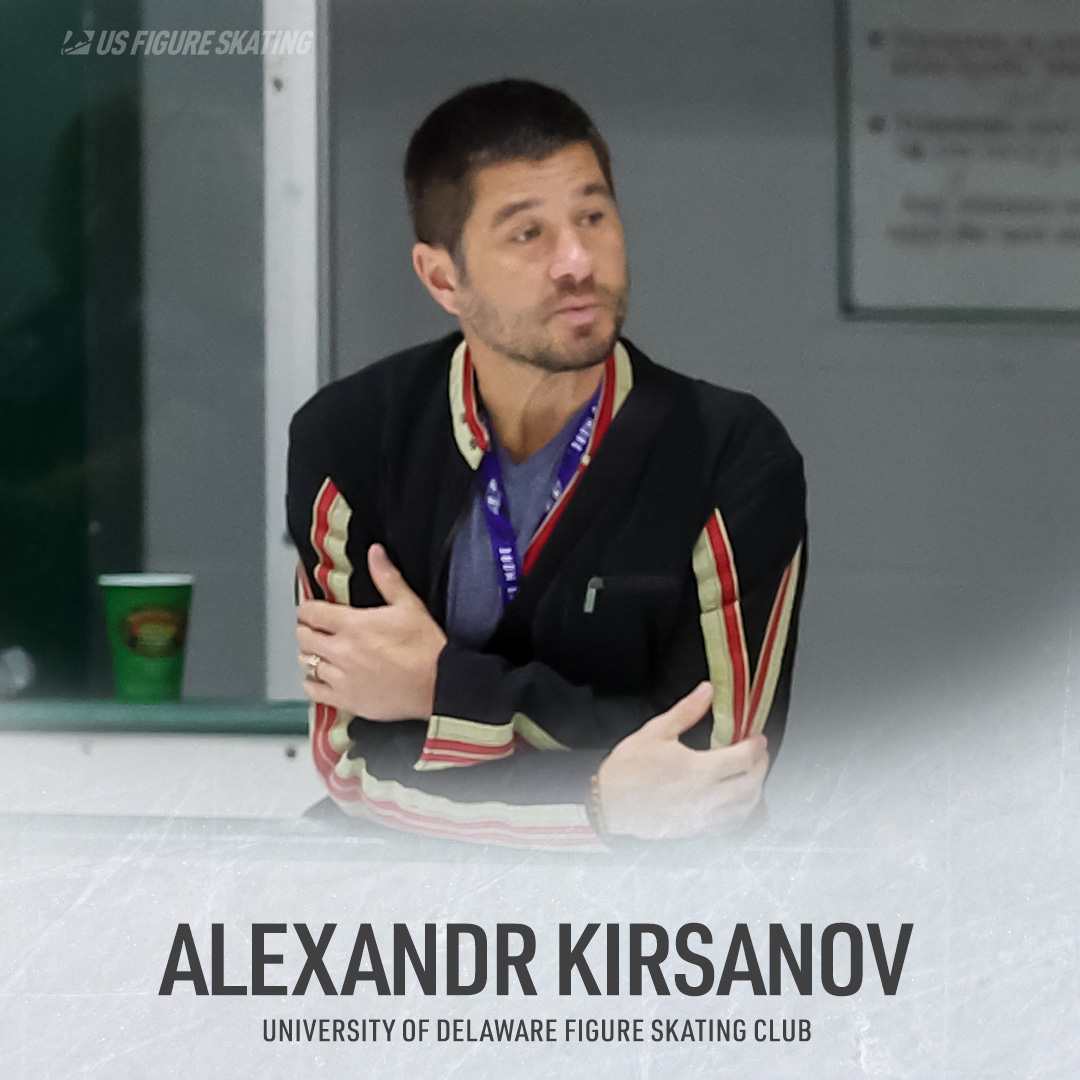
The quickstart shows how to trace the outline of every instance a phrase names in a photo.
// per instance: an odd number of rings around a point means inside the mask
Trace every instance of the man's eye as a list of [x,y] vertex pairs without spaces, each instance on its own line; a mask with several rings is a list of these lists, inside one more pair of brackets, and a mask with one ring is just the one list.
[[606,215],[604,211],[599,210],[597,211],[593,211],[586,215],[587,222],[591,225],[597,225],[604,219]]
[[519,243],[523,243],[537,238],[540,234],[540,230],[538,226],[532,226],[517,233],[512,236],[512,241]]

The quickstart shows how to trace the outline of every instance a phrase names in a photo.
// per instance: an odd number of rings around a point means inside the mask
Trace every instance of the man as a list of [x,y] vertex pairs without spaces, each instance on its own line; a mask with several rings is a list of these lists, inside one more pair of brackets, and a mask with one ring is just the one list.
[[432,297],[459,320],[462,332],[389,358],[321,391],[295,416],[291,430],[288,512],[303,568],[297,635],[312,708],[314,758],[338,806],[402,828],[499,843],[596,847],[612,836],[685,835],[740,819],[754,807],[786,715],[801,585],[805,522],[802,462],[778,422],[755,399],[667,372],[619,337],[630,286],[607,147],[584,111],[562,93],[532,82],[508,80],[467,89],[439,106],[414,133],[405,161],[406,184],[416,236],[413,267]]

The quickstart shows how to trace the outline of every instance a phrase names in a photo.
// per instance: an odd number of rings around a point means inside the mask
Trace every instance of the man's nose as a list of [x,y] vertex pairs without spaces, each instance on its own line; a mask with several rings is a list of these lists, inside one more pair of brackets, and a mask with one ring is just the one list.
[[558,233],[551,269],[551,277],[556,280],[568,276],[580,282],[593,274],[593,263],[592,258],[576,228],[567,226]]

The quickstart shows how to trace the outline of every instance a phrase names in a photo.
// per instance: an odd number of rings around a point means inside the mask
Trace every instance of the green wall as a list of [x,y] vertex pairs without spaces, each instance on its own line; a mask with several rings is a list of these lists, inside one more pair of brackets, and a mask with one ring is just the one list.
[[39,668],[34,695],[81,695],[106,691],[109,679],[94,577],[103,570],[137,568],[141,559],[140,221],[137,62],[128,57],[61,56],[65,32],[82,26],[137,27],[137,4],[7,1],[0,6],[6,56],[0,68],[0,424],[0,648],[18,643],[28,651]]

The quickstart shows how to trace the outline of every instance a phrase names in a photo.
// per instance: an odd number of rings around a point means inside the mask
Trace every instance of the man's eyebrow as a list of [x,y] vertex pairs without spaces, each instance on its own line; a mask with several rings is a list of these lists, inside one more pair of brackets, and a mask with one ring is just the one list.
[[[541,204],[542,200],[537,198],[531,198],[507,204],[500,208],[493,216],[490,228],[495,229],[518,213],[535,207]],[[609,187],[604,181],[592,181],[579,188],[576,193],[580,197],[587,197],[595,195],[601,195],[613,202],[613,197]]]
[[508,204],[499,209],[492,218],[491,227],[493,229],[497,228],[503,223],[518,213],[527,209],[531,209],[540,204],[541,199],[533,198]]
[[608,185],[602,181],[593,181],[583,186],[578,192],[580,196],[585,197],[596,195],[601,195],[613,201],[612,193]]

